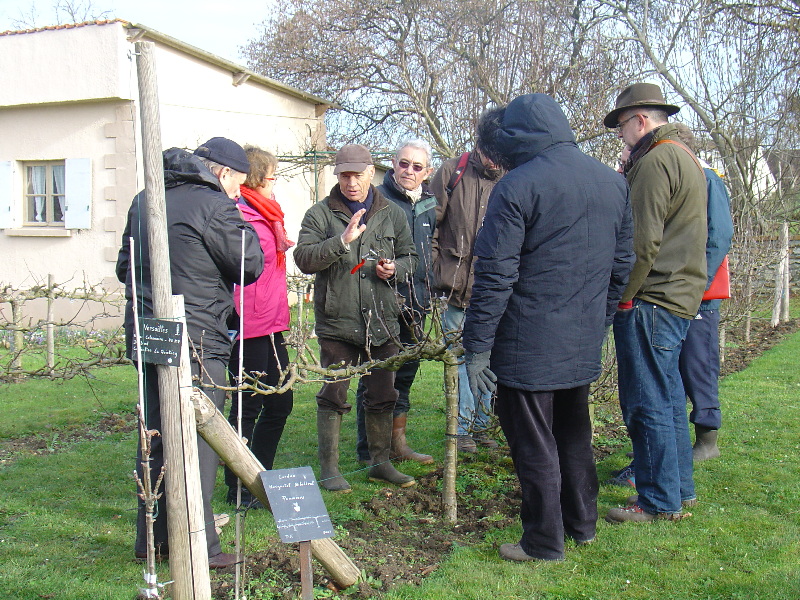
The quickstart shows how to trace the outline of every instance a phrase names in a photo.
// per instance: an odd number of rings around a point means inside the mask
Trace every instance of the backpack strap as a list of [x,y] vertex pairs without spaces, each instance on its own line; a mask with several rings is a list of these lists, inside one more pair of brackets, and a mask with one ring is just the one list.
[[450,179],[445,188],[449,198],[451,196],[455,188],[462,178],[471,154],[469,152],[465,152],[460,157],[456,168],[451,175]]
[[653,144],[648,152],[656,146],[667,143],[672,144],[678,146],[682,148],[691,156],[693,160],[705,177],[705,172],[701,164],[695,155],[687,146],[680,142],[669,139],[663,139]]

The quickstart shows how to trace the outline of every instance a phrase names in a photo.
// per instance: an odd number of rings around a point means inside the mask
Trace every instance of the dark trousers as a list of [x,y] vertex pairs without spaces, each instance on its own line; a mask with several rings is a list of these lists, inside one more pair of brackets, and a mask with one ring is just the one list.
[[[283,393],[266,395],[243,391],[241,401],[241,425],[242,437],[247,438],[247,444],[255,456],[268,471],[273,468],[275,455],[288,417],[293,410],[293,393],[291,389]],[[243,369],[245,373],[263,373],[258,378],[259,382],[271,386],[276,386],[280,379],[280,372],[290,363],[282,332],[271,335],[245,339],[243,343]],[[239,367],[239,353],[240,343],[236,342],[229,366],[229,373],[232,385],[237,385],[236,380]],[[238,431],[239,402],[238,394],[234,393],[228,420],[232,427]],[[226,466],[225,471],[225,481],[229,488],[236,489],[237,476]]]
[[[319,338],[321,366],[327,367],[341,363],[348,365],[359,364],[370,359],[382,360],[397,354],[398,348],[391,340],[379,346],[372,346],[368,349],[348,343],[327,338]],[[364,382],[364,408],[366,412],[382,412],[393,411],[397,400],[397,392],[394,387],[395,372],[382,369],[374,369],[360,379]],[[347,401],[350,380],[340,380],[325,382],[316,397],[318,409],[333,411],[343,414],[349,413],[352,407]]]
[[691,322],[680,353],[679,364],[680,375],[687,395],[692,403],[692,408],[689,419],[693,424],[715,430],[721,427],[721,415],[718,391],[720,370],[719,351],[719,332],[720,314],[718,310],[702,310]]
[[495,410],[509,445],[522,493],[521,517],[523,532],[520,545],[528,555],[545,560],[556,560],[564,558],[564,535],[579,541],[593,540],[596,532],[598,484],[591,442],[592,431],[588,407],[589,385],[571,389],[540,392],[525,391],[498,385]]
[[[219,459],[213,449],[198,435],[197,440],[201,487],[206,527],[206,533],[209,557],[213,557],[221,552],[219,538],[215,530],[213,512],[211,504]],[[160,400],[156,365],[144,364],[146,423],[148,429],[155,429],[162,433]],[[157,552],[169,554],[167,521],[168,501],[165,494],[157,501],[154,526],[154,539]],[[226,365],[224,360],[206,358],[203,362],[202,382],[215,382],[224,386]],[[162,436],[153,436],[151,444],[151,480],[154,484],[164,463]],[[135,552],[145,553],[147,549],[146,540],[145,508],[143,501],[139,499]],[[203,388],[206,394],[220,411],[224,408],[225,391],[211,388]],[[142,477],[141,446],[137,452],[137,471]],[[192,376],[200,375],[200,367],[197,363],[191,362]],[[159,490],[164,492],[164,483]]]
[[[405,362],[402,367],[396,371],[394,386],[399,395],[394,409],[394,417],[409,412],[410,408],[410,390],[420,366],[420,360]],[[370,458],[366,436],[365,415],[363,408],[364,396],[364,381],[359,381],[356,397],[357,427],[357,454],[359,459],[366,460]],[[399,322],[400,327],[399,340],[405,346],[412,346],[420,342],[424,334],[425,320],[425,314],[416,321],[411,322],[401,314]],[[410,315],[405,315],[410,319]]]

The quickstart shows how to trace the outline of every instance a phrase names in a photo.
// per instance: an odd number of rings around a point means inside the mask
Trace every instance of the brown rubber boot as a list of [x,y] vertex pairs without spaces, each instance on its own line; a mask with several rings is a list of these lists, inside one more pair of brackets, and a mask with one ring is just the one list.
[[712,429],[697,425],[695,425],[696,440],[693,449],[693,460],[698,462],[719,457],[721,452],[717,446],[718,430]]
[[377,482],[388,482],[403,487],[413,486],[416,482],[413,477],[402,473],[393,466],[389,459],[392,436],[393,416],[391,411],[377,413],[365,412],[365,421],[368,445],[373,464],[369,471],[369,480]]
[[391,443],[391,451],[390,455],[391,459],[408,460],[412,460],[424,464],[433,464],[434,460],[432,456],[415,452],[408,446],[405,433],[407,424],[407,413],[402,413],[393,417],[393,425]]
[[342,476],[338,468],[339,452],[338,447],[342,415],[335,411],[325,410],[317,410],[318,445],[318,456],[321,468],[319,485],[328,491],[339,492],[351,492],[351,487]]

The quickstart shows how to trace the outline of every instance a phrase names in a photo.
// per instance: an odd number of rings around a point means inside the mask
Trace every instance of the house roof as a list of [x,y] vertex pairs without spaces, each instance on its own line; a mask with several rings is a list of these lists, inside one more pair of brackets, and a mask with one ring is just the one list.
[[249,80],[325,108],[338,108],[337,104],[329,100],[306,92],[257,73],[238,64],[206,51],[141,24],[132,23],[121,19],[111,19],[109,20],[98,20],[72,24],[55,25],[21,30],[12,30],[0,32],[0,36],[22,35],[52,30],[69,29],[91,26],[99,26],[117,23],[122,24],[128,31],[128,39],[132,42],[146,39],[157,42],[176,49],[229,71],[235,76],[236,86]]

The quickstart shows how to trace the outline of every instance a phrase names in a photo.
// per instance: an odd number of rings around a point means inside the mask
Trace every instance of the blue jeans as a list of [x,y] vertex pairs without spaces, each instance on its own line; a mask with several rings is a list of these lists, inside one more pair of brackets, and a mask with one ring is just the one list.
[[633,309],[617,311],[614,321],[614,333],[618,365],[620,406],[633,446],[636,483],[640,506],[649,513],[676,513],[681,511],[681,501],[695,498],[691,444],[686,409],[686,398],[679,371],[679,355],[691,321],[674,315],[660,306],[635,298]]
[[[473,432],[485,431],[489,426],[490,416],[491,394],[483,396],[476,400],[471,391],[467,374],[466,367],[462,359],[458,366],[459,386],[459,396],[458,435],[469,435]],[[442,317],[442,326],[444,333],[462,330],[465,314],[465,310],[448,304],[447,308]]]

